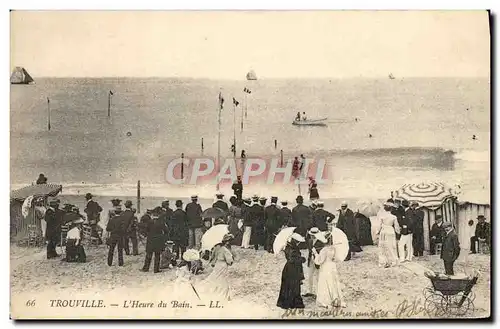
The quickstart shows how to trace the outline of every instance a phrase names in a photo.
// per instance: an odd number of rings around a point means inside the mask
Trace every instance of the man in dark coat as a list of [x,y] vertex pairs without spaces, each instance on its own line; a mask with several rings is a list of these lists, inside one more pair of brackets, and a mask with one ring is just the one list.
[[[405,215],[405,210],[402,204],[402,199],[398,197],[394,198],[394,205],[392,211],[391,209],[391,213],[395,216],[396,216],[399,226],[402,227],[402,222]],[[399,240],[400,238],[400,234],[398,233],[396,233],[396,239]]]
[[330,223],[335,219],[335,215],[325,210],[324,209],[324,204],[321,200],[317,202],[317,207],[315,210],[312,214],[312,222],[313,227],[317,227],[320,231],[327,231],[328,229],[328,223]]
[[170,234],[170,240],[174,242],[174,250],[177,254],[177,259],[181,258],[188,245],[189,236],[188,219],[186,212],[182,209],[182,205],[183,205],[181,200],[177,200],[175,204],[177,209],[173,212],[169,228]]
[[263,197],[258,199],[258,203],[254,198],[254,202],[249,210],[252,223],[253,224],[250,244],[253,244],[255,250],[258,250],[260,245],[264,246],[265,242],[265,216],[264,207],[266,203],[267,199]]
[[139,235],[143,237],[147,236],[147,228],[149,224],[150,221],[152,221],[151,215],[153,211],[152,209],[147,209],[145,214],[141,216],[140,222],[138,224],[138,231]]
[[[244,228],[241,247],[244,248],[249,248],[250,246],[250,242],[252,233],[252,229],[253,225],[251,213],[251,204],[252,202],[250,198],[245,198],[242,206],[243,228]],[[258,201],[258,197],[254,197],[257,199]]]
[[292,218],[292,212],[288,207],[288,201],[283,200],[281,203],[282,206],[280,210],[280,222],[282,225],[283,226],[293,227]]
[[297,205],[293,208],[292,213],[292,226],[296,226],[298,228],[296,232],[305,237],[307,232],[312,226],[312,214],[311,209],[303,204],[303,198],[300,194],[296,199]]
[[147,229],[146,255],[144,265],[141,270],[144,272],[148,272],[150,267],[154,252],[154,273],[160,273],[160,258],[161,254],[165,247],[166,238],[167,234],[167,228],[163,220],[160,219],[161,212],[161,208],[157,206],[152,213],[152,217],[151,221],[149,221]]
[[201,238],[203,233],[202,230],[203,225],[202,216],[202,208],[198,201],[198,197],[195,195],[191,197],[191,203],[187,204],[185,209],[186,215],[187,213],[189,232],[189,242],[188,247],[194,247],[200,250],[201,246]]
[[224,194],[220,193],[217,193],[216,196],[217,200],[213,205],[214,208],[218,208],[222,210],[227,214],[229,207],[227,203],[223,200]]
[[412,217],[407,215],[409,212],[409,202],[406,200],[402,200],[402,206],[404,207],[405,213],[402,218],[398,223],[401,229],[400,235],[401,233],[400,239],[398,243],[398,251],[400,262],[411,261],[413,256],[413,246],[412,242],[413,238],[413,226]]
[[437,221],[432,225],[430,233],[430,254],[432,255],[436,254],[436,249],[435,251],[436,244],[442,243],[444,235],[445,235],[445,231],[443,227],[443,223],[442,216],[437,214],[435,220]]
[[265,223],[266,237],[265,250],[271,253],[273,252],[273,244],[276,236],[282,226],[280,215],[280,211],[277,207],[277,203],[278,199],[277,197],[271,197],[271,204],[265,208]]
[[84,211],[87,215],[88,222],[91,228],[91,237],[98,237],[98,244],[102,244],[102,240],[98,232],[98,224],[100,220],[100,214],[103,210],[101,206],[96,202],[92,200],[93,196],[91,193],[87,193],[85,196],[87,203],[86,207]]
[[233,183],[232,188],[233,192],[234,190],[234,195],[236,196],[237,200],[242,200],[243,186],[241,179],[241,176],[237,176],[237,181]]
[[409,209],[405,212],[405,217],[409,219],[412,224],[413,232],[413,237],[412,241],[413,249],[413,255],[416,257],[423,256],[424,246],[424,227],[423,223],[424,217],[424,212],[420,209],[418,209],[419,204],[415,201],[412,201]]
[[128,200],[125,203],[125,211],[122,213],[124,234],[124,248],[126,255],[130,255],[130,250],[129,243],[130,239],[132,243],[132,249],[133,255],[138,255],[138,245],[136,228],[137,220],[134,213],[132,209],[132,201]]
[[108,246],[109,244],[108,259],[108,266],[112,266],[114,255],[114,251],[117,246],[118,252],[118,266],[124,266],[123,253],[123,246],[124,238],[126,234],[123,216],[121,210],[116,209],[112,214],[110,210],[110,218],[107,224],[106,230],[109,235]]
[[476,224],[475,235],[470,238],[471,252],[471,253],[475,254],[476,252],[476,243],[480,240],[484,241],[491,248],[490,244],[491,236],[491,232],[490,223],[486,222],[486,219],[484,215],[480,215],[476,218],[478,219],[478,223]]
[[339,217],[336,226],[345,233],[348,239],[350,250],[345,260],[350,260],[353,252],[357,249],[358,244],[357,242],[357,238],[355,220],[354,214],[352,210],[348,208],[348,204],[345,201],[341,203],[341,208],[339,212]]
[[441,253],[441,257],[444,261],[445,273],[447,275],[454,275],[454,271],[453,267],[455,260],[459,257],[460,251],[460,246],[457,234],[454,231],[451,222],[447,222],[443,224],[444,232],[445,230],[445,235],[443,238],[443,243]]
[[49,206],[45,213],[46,230],[45,232],[47,244],[47,259],[55,258],[59,256],[56,251],[56,246],[59,241],[60,237],[60,223],[57,216],[55,207],[59,206],[56,200],[52,200],[49,202]]
[[36,182],[37,185],[43,184],[47,184],[47,179],[44,175],[44,174],[41,173],[38,178]]

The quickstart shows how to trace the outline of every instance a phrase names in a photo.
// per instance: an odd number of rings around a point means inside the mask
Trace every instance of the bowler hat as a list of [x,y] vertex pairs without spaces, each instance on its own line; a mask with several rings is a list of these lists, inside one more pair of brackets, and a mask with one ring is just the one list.
[[272,197],[271,198],[271,203],[277,203],[278,199],[279,198],[274,196]]
[[88,200],[92,198],[94,196],[90,193],[86,193],[85,198]]
[[303,201],[303,197],[300,195],[296,197],[296,201],[299,202],[299,201],[302,202]]
[[486,219],[484,215],[479,215],[477,218],[478,220],[481,219],[485,220]]
[[119,206],[122,200],[120,199],[119,199],[115,198],[117,199],[112,199],[111,202],[113,206]]
[[131,200],[126,200],[125,203],[125,207],[130,208],[128,207],[132,207],[132,205],[133,205]]
[[177,207],[181,207],[183,203],[182,200],[176,200],[175,205]]
[[288,205],[288,201],[281,201],[281,204],[284,205]]

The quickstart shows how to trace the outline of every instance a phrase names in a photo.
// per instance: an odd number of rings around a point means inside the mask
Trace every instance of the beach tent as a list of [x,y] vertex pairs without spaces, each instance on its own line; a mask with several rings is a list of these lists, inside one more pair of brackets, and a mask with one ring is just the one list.
[[[477,217],[481,215],[485,216],[487,222],[491,222],[490,191],[484,189],[479,191],[470,191],[467,193],[462,193],[459,195],[458,210],[458,231],[459,241],[462,248],[470,249],[470,237],[474,236],[477,223],[478,222]],[[471,219],[474,225],[470,226],[468,224]]]
[[34,200],[42,198],[43,206],[46,206],[48,196],[49,197],[56,197],[62,190],[62,185],[52,184],[38,184],[36,185],[27,186],[20,189],[12,191],[10,197],[10,213],[11,217],[10,221],[11,227],[11,239],[21,239],[27,236],[28,230],[28,225],[36,225],[38,229],[42,232],[41,211],[35,206],[35,202],[33,202],[31,208],[26,217],[22,215],[22,208],[24,201],[32,195]]
[[11,84],[28,84],[34,81],[34,80],[26,70],[22,67],[15,67],[11,75],[10,80]]
[[460,227],[458,220],[458,205],[456,192],[442,183],[421,183],[417,184],[406,184],[396,191],[393,192],[394,197],[399,197],[410,201],[418,201],[420,208],[424,213],[424,245],[426,250],[429,250],[430,246],[430,231],[437,215],[441,215],[444,222],[451,222],[458,234]]

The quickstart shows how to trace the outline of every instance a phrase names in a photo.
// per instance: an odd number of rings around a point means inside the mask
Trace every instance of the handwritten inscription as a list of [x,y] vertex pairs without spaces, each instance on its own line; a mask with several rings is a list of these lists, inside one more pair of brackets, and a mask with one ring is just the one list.
[[412,300],[403,300],[393,309],[373,309],[366,311],[356,311],[348,310],[343,308],[335,307],[331,309],[318,311],[314,310],[294,309],[285,310],[281,317],[286,318],[296,317],[299,318],[359,318],[372,319],[397,318],[424,317],[441,317],[446,315],[446,308],[439,307],[439,304],[433,303],[425,303],[419,299]]

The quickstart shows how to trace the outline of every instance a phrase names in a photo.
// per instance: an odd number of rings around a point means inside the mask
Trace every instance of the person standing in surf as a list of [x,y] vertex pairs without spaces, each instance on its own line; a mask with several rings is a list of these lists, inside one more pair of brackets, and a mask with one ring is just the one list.
[[319,195],[316,182],[312,176],[310,176],[309,179],[309,196],[311,201],[320,199],[319,198]]

